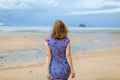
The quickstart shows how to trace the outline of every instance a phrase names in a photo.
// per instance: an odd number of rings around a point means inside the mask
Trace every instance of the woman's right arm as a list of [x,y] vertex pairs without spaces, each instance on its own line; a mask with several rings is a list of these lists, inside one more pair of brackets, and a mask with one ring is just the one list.
[[69,42],[66,49],[66,57],[71,69],[71,77],[74,78],[75,76],[75,74],[73,66],[71,54],[70,47],[70,42]]
[[51,60],[51,52],[47,42],[45,41],[46,54],[46,72],[47,80],[50,80],[49,68]]

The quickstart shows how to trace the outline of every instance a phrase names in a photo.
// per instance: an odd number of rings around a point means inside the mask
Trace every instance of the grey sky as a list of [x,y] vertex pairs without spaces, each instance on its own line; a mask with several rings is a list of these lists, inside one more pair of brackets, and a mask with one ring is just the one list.
[[88,25],[89,26],[115,26],[120,27],[120,1],[118,0],[0,0],[0,23],[3,23],[7,25],[15,25],[19,26],[23,25],[37,26],[49,26],[55,21],[53,20],[59,19],[63,20],[67,25],[72,26],[77,26],[81,23],[84,23]]

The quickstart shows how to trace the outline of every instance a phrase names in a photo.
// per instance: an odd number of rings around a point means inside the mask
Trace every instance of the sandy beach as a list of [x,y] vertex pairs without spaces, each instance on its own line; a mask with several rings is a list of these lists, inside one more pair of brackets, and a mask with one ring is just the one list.
[[[73,64],[75,69],[76,75],[77,76],[73,79],[70,78],[69,80],[120,80],[120,35],[119,30],[117,33],[116,31],[108,32],[100,31],[102,32],[92,32],[80,33],[78,32],[74,33],[70,32],[69,37],[71,40],[71,48],[73,60]],[[43,45],[44,47],[44,38],[46,38],[47,37],[49,33],[41,32],[43,33],[30,33],[30,32],[26,34],[23,32],[24,33],[14,34],[4,34],[6,35],[1,34],[0,37],[0,80],[46,80],[45,77],[45,63],[44,59],[45,51]]]

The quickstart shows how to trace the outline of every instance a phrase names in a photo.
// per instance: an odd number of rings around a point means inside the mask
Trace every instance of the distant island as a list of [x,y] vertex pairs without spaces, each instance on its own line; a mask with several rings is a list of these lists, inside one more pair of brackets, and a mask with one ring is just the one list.
[[88,27],[84,24],[80,24],[79,27]]

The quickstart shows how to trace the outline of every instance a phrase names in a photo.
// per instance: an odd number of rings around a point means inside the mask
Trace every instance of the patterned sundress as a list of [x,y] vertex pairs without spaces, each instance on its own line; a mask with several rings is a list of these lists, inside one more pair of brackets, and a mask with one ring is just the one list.
[[52,57],[51,56],[50,68],[49,66],[50,79],[53,80],[68,80],[69,75],[70,77],[71,70],[69,65],[67,61],[66,54],[66,48],[68,44],[70,41],[70,39],[69,38],[61,39],[59,40],[52,37],[49,37],[45,39],[45,42],[46,40],[50,48]]

